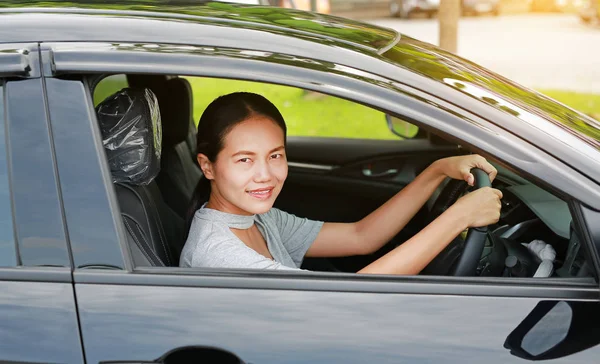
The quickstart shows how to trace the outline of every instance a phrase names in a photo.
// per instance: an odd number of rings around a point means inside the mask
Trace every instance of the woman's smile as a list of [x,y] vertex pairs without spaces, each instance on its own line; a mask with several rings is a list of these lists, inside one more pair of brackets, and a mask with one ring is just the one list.
[[270,198],[273,194],[274,187],[272,186],[270,187],[263,188],[252,190],[247,191],[247,193],[251,196],[260,200],[266,200]]

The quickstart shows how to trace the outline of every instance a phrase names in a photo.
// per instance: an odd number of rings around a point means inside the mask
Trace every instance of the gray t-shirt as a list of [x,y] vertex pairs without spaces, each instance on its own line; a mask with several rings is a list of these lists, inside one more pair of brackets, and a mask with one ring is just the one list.
[[[256,215],[245,216],[231,214],[209,208],[203,207],[195,212],[187,240],[181,254],[180,267],[246,268],[253,269],[299,269],[307,250],[315,240],[324,222],[300,218],[272,207],[267,213]],[[256,223],[267,244],[269,251],[274,259],[272,260],[260,254],[243,243],[230,229],[246,229]]]

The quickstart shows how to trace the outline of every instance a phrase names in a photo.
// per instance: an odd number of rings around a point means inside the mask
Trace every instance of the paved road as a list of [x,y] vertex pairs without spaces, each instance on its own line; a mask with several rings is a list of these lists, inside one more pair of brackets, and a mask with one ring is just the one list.
[[[508,15],[497,17],[488,16],[460,18],[459,29],[458,54],[526,86],[534,88],[557,89],[600,93],[600,28],[584,26],[574,14],[529,14],[527,15]],[[438,44],[438,20],[421,19],[399,20],[387,18],[371,21],[376,24],[393,28],[402,33],[433,44]]]

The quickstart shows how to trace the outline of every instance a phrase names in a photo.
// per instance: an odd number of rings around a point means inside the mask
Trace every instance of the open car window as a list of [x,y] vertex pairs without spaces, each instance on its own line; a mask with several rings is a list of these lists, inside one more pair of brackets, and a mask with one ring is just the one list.
[[[147,85],[156,94],[162,122],[162,158],[157,178],[144,184],[130,185],[120,182],[115,184],[121,205],[124,228],[132,237],[128,243],[138,266],[156,265],[167,267],[177,267],[186,236],[185,212],[201,173],[195,160],[195,151],[188,141],[195,133],[194,125],[208,104],[217,97],[234,91],[248,91],[264,95],[278,107],[288,124],[289,135],[319,137],[308,143],[291,138],[287,148],[292,152],[288,160],[290,170],[285,186],[274,206],[295,215],[321,221],[354,222],[367,215],[404,187],[434,160],[466,152],[449,144],[432,143],[427,139],[404,140],[389,129],[399,128],[411,133],[414,127],[400,119],[390,120],[381,112],[353,102],[296,88],[262,83],[211,78],[167,76],[161,81],[146,82],[139,75],[134,86]],[[493,185],[504,193],[501,220],[491,226],[476,274],[483,277],[591,277],[593,271],[585,256],[581,235],[575,229],[567,201],[533,184],[511,171],[499,167],[500,174]],[[354,273],[423,229],[430,221],[435,199],[445,192],[443,184],[431,199],[403,230],[378,252],[362,256],[339,258],[306,258],[302,264],[303,269],[320,272]],[[126,87],[132,87],[126,75],[115,75],[101,80],[94,91],[94,102],[97,108],[101,97]],[[137,217],[130,211],[140,211],[136,204],[146,206],[149,202],[139,201],[131,207],[132,196],[148,200],[157,207]],[[157,229],[150,227],[144,228],[148,216],[161,221],[161,231],[152,239]],[[447,275],[449,270],[425,269],[422,274]],[[178,95],[173,83],[189,85],[188,90]],[[191,103],[190,115],[180,112],[187,102]],[[186,134],[180,131],[185,126]]]
[[100,102],[104,100],[109,96],[122,89],[129,86],[125,74],[119,74],[117,75],[112,75],[99,79],[94,79],[92,80],[99,82],[95,85],[93,85],[94,91],[93,98],[94,106],[97,106]]
[[[354,102],[331,96],[293,87],[238,80],[230,80],[214,78],[187,77],[194,91],[194,120],[198,121],[202,112],[210,102],[219,96],[238,91],[245,91],[259,93],[275,104],[286,120],[289,136],[376,139],[398,140],[399,136],[391,132],[386,124],[385,114],[381,112]],[[417,126],[412,126],[411,135],[416,135]]]

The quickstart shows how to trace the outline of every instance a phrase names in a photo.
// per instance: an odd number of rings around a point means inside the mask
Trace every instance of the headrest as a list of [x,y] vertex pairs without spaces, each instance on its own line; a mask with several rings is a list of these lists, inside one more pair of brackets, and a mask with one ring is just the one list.
[[108,97],[96,107],[97,116],[102,134],[103,144],[111,171],[113,182],[123,182],[138,185],[147,185],[156,177],[160,169],[161,146],[162,138],[161,119],[157,99],[153,92],[148,89],[125,88]]
[[163,138],[165,147],[173,146],[184,141],[188,135],[193,114],[193,99],[191,86],[187,80],[182,78],[174,78],[167,81],[165,87],[156,91],[164,120],[163,127]]
[[163,147],[167,148],[180,143],[185,140],[190,129],[190,125],[193,125],[193,96],[191,87],[188,81],[183,78],[161,75],[131,74],[126,76],[130,87],[141,88],[148,88],[154,92],[157,97],[162,116],[163,126]]

